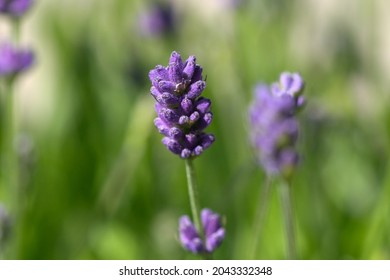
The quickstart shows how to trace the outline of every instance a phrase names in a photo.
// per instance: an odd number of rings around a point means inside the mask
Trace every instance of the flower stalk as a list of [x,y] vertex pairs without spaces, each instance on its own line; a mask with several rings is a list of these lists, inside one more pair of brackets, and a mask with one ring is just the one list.
[[257,209],[254,222],[253,221],[254,228],[253,232],[256,234],[254,234],[253,243],[251,257],[252,259],[256,259],[258,249],[259,245],[259,241],[261,240],[264,222],[265,222],[266,213],[268,212],[270,198],[272,183],[272,178],[271,176],[267,176],[265,183],[261,191],[261,195],[259,199],[259,202],[257,206]]
[[283,214],[285,226],[285,230],[287,242],[287,259],[293,260],[297,258],[296,245],[295,231],[294,220],[294,214],[293,210],[291,190],[290,191],[291,185],[289,180],[283,180],[280,186],[280,193],[282,202]]
[[195,176],[195,171],[192,159],[187,159],[185,160],[186,170],[187,180],[188,186],[188,190],[190,203],[192,215],[195,226],[195,227],[200,234],[202,230],[202,229],[200,221],[200,216],[198,198],[197,185]]

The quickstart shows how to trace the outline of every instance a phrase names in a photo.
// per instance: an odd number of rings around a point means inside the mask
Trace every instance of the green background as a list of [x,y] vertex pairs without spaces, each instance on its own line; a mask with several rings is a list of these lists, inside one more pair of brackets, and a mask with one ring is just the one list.
[[[170,53],[175,49],[185,59],[194,53],[207,76],[207,87],[203,94],[213,102],[214,121],[207,131],[215,134],[216,142],[195,161],[201,206],[210,208],[224,216],[227,238],[213,256],[217,259],[252,259],[256,210],[265,178],[263,170],[257,165],[248,134],[247,110],[257,82],[274,82],[282,71],[299,72],[306,82],[307,105],[299,116],[301,127],[299,150],[303,159],[294,177],[292,186],[299,256],[304,259],[390,259],[390,168],[388,156],[390,141],[389,81],[388,74],[390,69],[388,25],[384,11],[390,6],[381,0],[338,1],[280,0],[243,1],[236,9],[223,5],[228,0],[172,1],[178,18],[175,31],[155,37],[142,36],[138,29],[139,15],[155,2],[150,1],[100,0],[78,1],[38,0],[22,22],[21,43],[35,49],[37,57],[34,67],[20,78],[15,86],[15,117],[17,121],[17,147],[20,163],[19,181],[21,193],[17,201],[13,199],[15,192],[1,180],[0,199],[12,213],[18,212],[3,256],[14,259],[198,259],[180,247],[178,240],[178,217],[190,213],[184,162],[161,145],[161,136],[154,127],[154,101],[149,91],[148,71],[158,64],[167,65]],[[277,180],[273,188],[256,259],[285,259],[285,240]],[[8,36],[7,30],[1,30],[2,40]],[[7,19],[2,18],[1,25],[7,25]]]

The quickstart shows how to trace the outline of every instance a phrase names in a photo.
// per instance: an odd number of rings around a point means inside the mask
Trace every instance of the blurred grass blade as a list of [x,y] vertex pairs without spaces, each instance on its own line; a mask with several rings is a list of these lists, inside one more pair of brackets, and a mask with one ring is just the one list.
[[[113,165],[103,186],[98,201],[98,207],[103,209],[104,212],[110,216],[117,210],[124,195],[132,179],[136,169],[144,155],[147,145],[147,141],[152,127],[154,115],[152,100],[148,94],[147,96],[139,98],[129,116],[127,132],[122,148],[118,155],[116,160]],[[131,186],[130,191],[134,191],[135,186]]]

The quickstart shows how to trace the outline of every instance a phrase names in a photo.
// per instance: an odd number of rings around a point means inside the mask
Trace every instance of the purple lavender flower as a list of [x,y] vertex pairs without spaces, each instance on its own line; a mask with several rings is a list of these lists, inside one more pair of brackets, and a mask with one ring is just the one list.
[[159,132],[165,136],[162,140],[163,144],[172,152],[178,155],[182,158],[189,158],[198,156],[213,143],[215,139],[212,134],[206,134],[203,130],[210,125],[213,116],[210,111],[211,103],[209,99],[200,96],[206,85],[205,81],[202,78],[202,69],[200,65],[196,64],[196,60],[195,56],[191,56],[183,63],[180,54],[174,51],[171,55],[167,68],[159,65],[154,69],[149,72],[149,77],[152,83],[151,92],[156,101],[155,109],[159,116],[153,121]]
[[11,16],[14,17],[20,17],[24,15],[26,11],[30,8],[33,3],[33,0],[0,0],[0,13],[6,14]]
[[259,161],[268,174],[281,174],[285,176],[289,176],[299,160],[299,156],[295,148],[298,136],[299,126],[295,117],[297,110],[303,106],[304,99],[301,95],[304,85],[303,81],[299,74],[282,73],[280,77],[280,84],[273,84],[271,88],[267,85],[261,84],[256,87],[255,92],[255,99],[250,109],[251,137],[252,142],[259,154]]
[[153,37],[168,33],[174,31],[175,23],[175,17],[173,7],[169,5],[165,5],[157,4],[141,14],[138,21],[139,29],[142,35],[149,37]]
[[195,254],[202,253],[211,253],[220,246],[225,236],[225,230],[222,226],[220,216],[209,209],[203,209],[201,213],[201,219],[203,227],[204,239],[203,241],[200,236],[195,227],[188,216],[182,216],[179,221],[179,228],[180,240],[183,246],[188,250]]
[[12,76],[28,69],[32,65],[34,58],[33,52],[29,50],[19,49],[7,43],[3,43],[0,47],[0,76]]

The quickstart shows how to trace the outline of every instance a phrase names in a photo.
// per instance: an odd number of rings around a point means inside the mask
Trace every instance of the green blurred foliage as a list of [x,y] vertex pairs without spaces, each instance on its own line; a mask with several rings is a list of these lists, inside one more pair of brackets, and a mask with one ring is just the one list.
[[[17,202],[21,212],[19,219],[14,221],[12,235],[5,253],[8,258],[25,259],[198,259],[180,247],[176,224],[181,215],[190,213],[184,166],[184,162],[166,150],[154,125],[154,101],[149,92],[148,71],[158,64],[166,65],[171,51],[178,50],[184,58],[194,53],[207,76],[207,87],[203,95],[213,100],[214,121],[207,131],[214,133],[217,139],[213,146],[195,161],[201,205],[222,214],[226,222],[226,239],[215,255],[215,259],[249,259],[253,247],[255,215],[265,178],[263,171],[257,164],[248,137],[247,111],[256,83],[275,81],[281,71],[299,71],[306,81],[307,106],[300,116],[302,133],[299,147],[303,160],[293,180],[293,194],[299,254],[302,259],[390,259],[390,167],[388,158],[390,133],[390,116],[387,103],[389,87],[379,73],[380,69],[373,57],[376,50],[361,48],[359,44],[359,18],[348,25],[329,18],[329,31],[319,35],[327,44],[320,56],[306,55],[307,46],[314,47],[310,33],[306,36],[296,31],[300,24],[316,33],[316,26],[310,26],[307,1],[278,0],[244,1],[236,8],[221,6],[225,0],[210,0],[203,8],[194,1],[173,1],[178,18],[174,32],[152,37],[143,36],[139,31],[138,18],[154,1],[99,0],[79,1],[42,0],[37,2],[24,28],[33,34],[32,44],[38,56],[35,68],[24,76],[32,76],[33,105],[47,109],[35,114],[19,112],[19,133],[28,138],[31,148],[20,160],[20,179],[23,199]],[[285,243],[277,180],[274,185],[256,259],[284,259]],[[0,197],[12,210],[15,206],[6,186],[1,184]],[[368,22],[377,15],[371,11],[364,16]],[[371,7],[368,1],[357,1],[356,5]],[[208,9],[212,2],[218,8]]]

